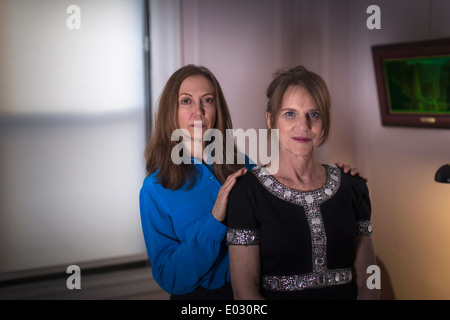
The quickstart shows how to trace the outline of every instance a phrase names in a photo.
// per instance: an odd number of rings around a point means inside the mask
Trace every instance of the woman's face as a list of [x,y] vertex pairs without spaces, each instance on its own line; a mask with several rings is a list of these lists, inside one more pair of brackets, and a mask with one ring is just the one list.
[[[179,128],[188,130],[192,139],[198,140],[202,140],[204,132],[214,127],[216,114],[214,85],[204,76],[200,75],[195,75],[185,79],[180,86],[178,98],[178,122]],[[198,136],[200,132],[202,136]]]
[[[302,157],[306,158],[312,156],[315,149],[319,146],[321,137],[323,130],[322,122],[319,111],[310,94],[304,89],[300,87],[291,86],[284,93],[280,110],[275,123],[276,128],[271,129],[279,129],[280,153],[287,153],[296,157]],[[267,114],[267,124],[270,129],[270,114]]]

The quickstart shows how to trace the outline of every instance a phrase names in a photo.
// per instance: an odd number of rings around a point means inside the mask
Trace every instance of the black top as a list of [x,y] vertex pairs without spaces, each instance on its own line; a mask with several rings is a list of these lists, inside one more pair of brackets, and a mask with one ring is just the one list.
[[371,215],[371,208],[368,189],[364,181],[360,178],[344,174],[339,168],[333,165],[324,165],[327,171],[327,180],[324,186],[314,191],[303,192],[289,188],[279,182],[263,168],[256,167],[241,178],[230,193],[228,203],[228,227],[227,240],[229,245],[259,245],[261,257],[261,292],[265,297],[275,299],[352,299],[356,298],[356,287],[352,280],[351,270],[353,263],[356,235],[370,235],[372,228],[370,221]]

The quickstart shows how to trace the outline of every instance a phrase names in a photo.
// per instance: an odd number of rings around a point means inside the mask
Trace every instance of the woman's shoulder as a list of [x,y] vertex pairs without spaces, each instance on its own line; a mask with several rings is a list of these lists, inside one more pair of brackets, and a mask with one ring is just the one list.
[[168,196],[166,191],[165,190],[158,181],[157,176],[157,172],[153,172],[153,173],[144,178],[140,191],[141,202],[142,201],[150,200],[154,201],[158,200],[158,201],[162,198],[167,198]]
[[261,167],[257,166],[253,166],[252,168],[247,171],[247,173],[242,176],[237,180],[236,184],[231,191],[232,192],[236,194],[240,194],[243,195],[244,193],[248,194],[249,192],[253,192],[258,189],[262,186],[258,178],[258,176],[261,172]]
[[357,190],[365,192],[367,190],[368,190],[366,182],[363,178],[359,177],[358,175],[354,176],[349,173],[345,173],[343,169],[338,167],[335,165],[327,165],[328,168],[334,166],[335,170],[339,171],[340,175],[340,177],[341,185],[345,186],[346,185],[350,187],[354,190]]
[[154,186],[159,184],[157,178],[158,170],[157,170],[152,173],[146,176],[143,181],[143,187],[154,187]]
[[252,172],[251,174],[252,169],[247,168],[247,172],[243,175],[239,177],[238,178],[236,182],[236,183],[231,190],[232,191],[236,189],[244,189],[251,184],[252,184]]
[[165,188],[161,185],[161,182],[158,175],[159,170],[155,171],[144,178],[141,190],[146,191],[156,196],[157,194],[161,196],[167,196],[171,194],[177,190],[172,190]]

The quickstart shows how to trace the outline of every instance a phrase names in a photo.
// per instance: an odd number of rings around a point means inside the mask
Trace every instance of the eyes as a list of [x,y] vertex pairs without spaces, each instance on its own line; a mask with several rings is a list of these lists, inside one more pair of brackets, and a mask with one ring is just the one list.
[[[203,106],[212,106],[214,105],[214,101],[213,97],[207,96],[206,96],[201,99],[201,101]],[[194,102],[192,97],[181,97],[179,101],[180,105],[189,106]]]
[[[282,115],[287,119],[296,119],[299,115],[300,114],[295,111],[287,110],[289,111],[282,111]],[[317,111],[311,111],[307,113],[305,115],[308,120],[319,120],[320,118],[320,113]]]

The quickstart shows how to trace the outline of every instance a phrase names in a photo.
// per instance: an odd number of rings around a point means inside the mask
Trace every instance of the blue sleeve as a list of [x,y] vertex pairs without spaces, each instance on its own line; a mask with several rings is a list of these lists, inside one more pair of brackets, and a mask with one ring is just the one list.
[[[173,207],[173,202],[181,199],[168,199],[160,195],[156,187],[151,184],[144,184],[140,194],[140,208],[142,225],[145,241],[151,264],[153,276],[156,282],[166,291],[173,294],[184,294],[193,291],[199,284],[212,267],[219,253],[221,244],[226,232],[226,226],[215,219],[211,213],[212,206],[204,201],[198,201],[198,195],[190,195],[191,200],[188,204],[183,206],[180,220],[185,219],[183,226],[179,226],[178,222],[174,223],[173,212],[168,208]],[[182,239],[176,234],[184,234]],[[196,216],[190,221],[191,216]]]

